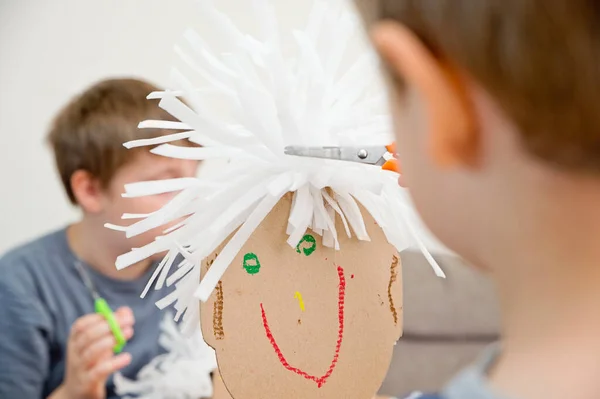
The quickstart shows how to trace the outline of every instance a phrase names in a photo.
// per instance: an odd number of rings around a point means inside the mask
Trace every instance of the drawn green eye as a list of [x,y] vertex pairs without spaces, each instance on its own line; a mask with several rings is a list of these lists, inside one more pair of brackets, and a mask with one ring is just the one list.
[[248,254],[244,255],[243,262],[243,266],[246,271],[248,274],[253,275],[257,274],[260,270],[261,265],[259,260],[256,254],[252,253],[246,253]]
[[296,248],[297,253],[304,253],[305,256],[310,256],[316,249],[317,245],[314,236],[307,234],[302,239],[299,243]]

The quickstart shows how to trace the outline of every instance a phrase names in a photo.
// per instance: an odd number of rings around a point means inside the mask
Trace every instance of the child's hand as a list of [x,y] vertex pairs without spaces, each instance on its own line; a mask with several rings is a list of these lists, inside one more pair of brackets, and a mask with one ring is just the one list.
[[[116,342],[105,319],[99,314],[90,314],[80,318],[73,324],[67,346],[67,357],[65,378],[61,386],[57,391],[63,391],[65,397],[76,399],[104,399],[106,395],[105,385],[109,376],[115,372],[127,366],[131,361],[131,355],[127,353],[114,355],[113,350]],[[130,308],[125,307],[117,310],[114,315],[118,321],[126,339],[132,338],[133,334],[134,317]],[[64,395],[56,395],[60,397]]]

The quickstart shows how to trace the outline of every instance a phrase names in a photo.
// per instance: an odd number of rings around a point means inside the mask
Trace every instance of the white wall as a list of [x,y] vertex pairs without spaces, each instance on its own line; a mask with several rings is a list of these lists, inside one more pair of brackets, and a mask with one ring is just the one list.
[[[96,81],[111,76],[136,76],[147,79],[161,86],[168,86],[170,66],[179,64],[172,47],[181,40],[184,29],[192,27],[218,50],[222,41],[204,23],[195,0],[0,0],[0,254],[17,244],[68,223],[77,217],[77,211],[68,202],[55,172],[52,157],[45,143],[45,136],[52,117],[72,96]],[[313,0],[276,0],[271,2],[278,16],[280,25],[293,29],[305,25]],[[212,0],[238,24],[251,33],[257,28],[251,0]],[[351,42],[352,54],[363,51],[365,42]],[[207,173],[218,165],[205,165],[202,172]]]
[[192,24],[196,6],[192,0],[0,0],[0,245],[0,253],[20,242],[66,223],[76,217],[76,211],[69,206],[55,173],[51,156],[43,141],[52,115],[75,93],[97,80],[110,76],[133,75],[148,79],[160,85],[167,85],[169,68],[174,58],[172,48],[181,35],[184,28]]
[[[219,38],[212,36],[209,28],[200,24],[198,5],[192,0],[0,0],[0,254],[16,244],[68,223],[77,217],[77,211],[68,204],[54,169],[53,161],[44,141],[49,124],[53,116],[70,97],[96,81],[111,76],[133,75],[147,79],[159,85],[167,86],[170,67],[176,60],[172,46],[179,40],[185,28],[193,27],[213,45],[219,46]],[[304,26],[312,0],[277,0],[272,2],[283,26],[294,27]],[[256,28],[250,1],[234,0],[214,0],[218,6],[246,29]]]

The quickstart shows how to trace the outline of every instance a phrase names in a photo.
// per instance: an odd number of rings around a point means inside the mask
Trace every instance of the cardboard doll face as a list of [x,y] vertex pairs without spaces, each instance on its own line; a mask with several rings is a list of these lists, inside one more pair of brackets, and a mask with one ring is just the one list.
[[[362,242],[355,238],[348,239],[340,220],[336,220],[341,251],[322,247],[321,237],[309,230],[295,250],[287,244],[285,231],[292,198],[286,195],[259,227],[230,266],[209,301],[201,305],[202,327],[205,341],[216,350],[220,373],[228,390],[235,399],[256,398],[325,398],[370,399],[375,395],[386,374],[394,345],[402,330],[401,269],[395,250],[387,243],[381,230],[364,209],[363,216],[372,242]],[[215,257],[215,253],[203,266],[204,272]]]

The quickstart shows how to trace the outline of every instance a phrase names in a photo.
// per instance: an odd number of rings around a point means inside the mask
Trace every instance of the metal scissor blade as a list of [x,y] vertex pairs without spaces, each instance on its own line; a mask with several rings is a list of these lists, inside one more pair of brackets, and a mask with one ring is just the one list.
[[95,286],[91,280],[88,273],[84,270],[84,267],[81,261],[77,260],[75,262],[75,267],[83,282],[93,298],[95,300],[99,298],[99,294]]
[[342,152],[340,147],[320,147],[298,146],[289,146],[284,149],[285,154],[303,157],[307,157],[328,159],[341,160],[341,156]]
[[384,146],[325,146],[321,147],[299,146],[289,146],[284,149],[285,154],[304,157],[309,157],[329,159],[353,162],[375,165],[381,165],[386,161],[383,157],[387,150]]

